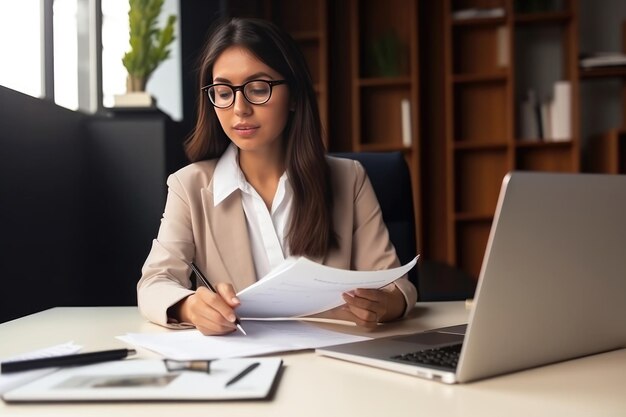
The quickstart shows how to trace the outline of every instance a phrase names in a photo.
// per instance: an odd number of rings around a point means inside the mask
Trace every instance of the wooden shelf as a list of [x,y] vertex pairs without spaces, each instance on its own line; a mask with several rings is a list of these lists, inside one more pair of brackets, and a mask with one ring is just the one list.
[[567,23],[572,20],[573,14],[567,11],[554,11],[556,12],[525,13],[521,14],[517,14],[514,19],[516,25],[523,25],[546,24],[563,24]]
[[361,87],[378,87],[401,86],[410,86],[412,81],[410,77],[369,77],[365,78],[360,78],[356,80],[356,84]]
[[579,75],[581,79],[589,79],[612,78],[626,78],[626,66],[614,67],[602,67],[587,69],[580,68]]
[[[445,194],[429,207],[428,220],[436,224],[437,234],[426,238],[436,250],[437,258],[462,269],[476,278],[483,258],[503,179],[508,172],[515,170],[529,170],[578,172],[579,168],[578,126],[572,126],[573,141],[565,142],[520,142],[516,136],[519,95],[529,89],[539,89],[531,83],[543,83],[545,77],[555,77],[544,84],[549,85],[559,80],[569,80],[572,85],[572,120],[578,120],[578,97],[577,0],[563,0],[563,11],[522,14],[511,13],[517,0],[441,0],[439,6],[433,5],[425,8],[440,17],[429,31],[441,30],[440,43],[431,47],[430,51],[442,50],[440,67],[431,66],[429,75],[440,83],[441,88],[425,101],[434,112],[442,112],[441,124],[422,134],[429,136],[441,135],[445,139],[436,143],[430,153],[437,162],[428,167],[427,175],[442,177],[437,187],[445,189]],[[502,7],[508,14],[504,17],[487,19],[451,20],[452,11],[459,8],[486,7]],[[547,43],[549,52],[556,51],[553,57],[561,66],[547,68],[542,55]],[[522,68],[529,61],[534,62],[531,68]],[[443,92],[443,98],[434,95]],[[441,212],[442,204],[447,209]]]
[[492,82],[505,82],[508,80],[508,76],[507,72],[503,71],[499,72],[487,74],[457,74],[453,75],[453,82],[459,84],[479,83]]
[[451,19],[452,25],[457,27],[468,26],[498,26],[506,23],[506,16],[498,17],[475,18],[467,19]]
[[515,144],[517,148],[567,148],[572,146],[574,142],[572,140],[562,141],[530,141],[516,140]]
[[411,147],[408,147],[401,144],[388,143],[381,141],[382,142],[368,143],[363,143],[359,145],[359,151],[368,152],[385,152],[400,151],[406,153],[411,152]]
[[493,222],[493,213],[478,213],[460,212],[456,212],[455,215],[455,221],[460,222]]
[[508,151],[508,144],[505,143],[489,142],[459,141],[454,141],[454,149],[457,151]]
[[[335,122],[331,127],[331,151],[373,152],[402,152],[410,169],[416,229],[417,247],[422,247],[421,191],[420,168],[420,119],[418,11],[419,0],[342,0],[328,3],[333,9],[329,16],[333,33],[342,36],[331,43],[332,59],[328,63],[332,68],[333,86],[330,104]],[[374,52],[377,46],[386,50],[390,45],[398,51],[389,54],[384,64]],[[406,138],[406,126],[410,126],[410,138]],[[410,139],[410,144],[406,145],[403,139]]]

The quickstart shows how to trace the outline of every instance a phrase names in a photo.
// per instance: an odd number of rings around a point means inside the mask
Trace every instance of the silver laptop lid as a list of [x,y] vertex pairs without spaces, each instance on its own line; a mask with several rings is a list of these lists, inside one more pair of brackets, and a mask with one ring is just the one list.
[[626,176],[583,174],[567,174],[515,172],[506,176],[503,183],[481,270],[475,301],[457,372],[458,381],[463,382],[626,346]]

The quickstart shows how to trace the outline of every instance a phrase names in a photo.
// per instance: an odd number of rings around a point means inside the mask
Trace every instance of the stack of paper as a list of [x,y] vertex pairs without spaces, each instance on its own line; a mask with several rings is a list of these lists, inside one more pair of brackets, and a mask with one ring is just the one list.
[[381,288],[400,278],[416,265],[419,255],[410,262],[403,266],[391,269],[375,271],[355,271],[338,269],[316,263],[303,257],[286,261],[259,281],[236,294],[242,303],[237,312],[240,318],[272,318],[279,317],[286,318],[304,316],[318,313],[344,304],[342,296],[344,292],[360,288]]

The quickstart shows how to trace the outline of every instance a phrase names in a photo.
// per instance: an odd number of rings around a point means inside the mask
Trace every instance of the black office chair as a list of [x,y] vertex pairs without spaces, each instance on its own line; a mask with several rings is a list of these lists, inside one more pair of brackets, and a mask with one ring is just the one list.
[[[367,152],[353,153],[334,153],[330,155],[359,161],[365,169],[371,182],[380,205],[384,221],[388,229],[391,241],[394,245],[401,264],[405,264],[413,259],[417,253],[411,179],[407,164],[401,152],[386,152],[380,153]],[[409,273],[409,279],[419,290],[418,279],[418,268],[413,268]]]

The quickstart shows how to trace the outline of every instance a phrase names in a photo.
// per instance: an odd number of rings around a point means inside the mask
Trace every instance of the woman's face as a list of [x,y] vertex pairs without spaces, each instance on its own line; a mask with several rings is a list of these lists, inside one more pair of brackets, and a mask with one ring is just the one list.
[[[283,132],[288,119],[290,103],[288,85],[282,84],[273,86],[269,101],[263,104],[255,105],[247,101],[241,90],[235,92],[235,101],[229,108],[214,108],[223,130],[241,151],[264,152],[280,152]],[[213,83],[222,83],[238,86],[252,80],[284,80],[283,76],[261,61],[245,48],[234,46],[225,50],[217,59],[213,67]]]

